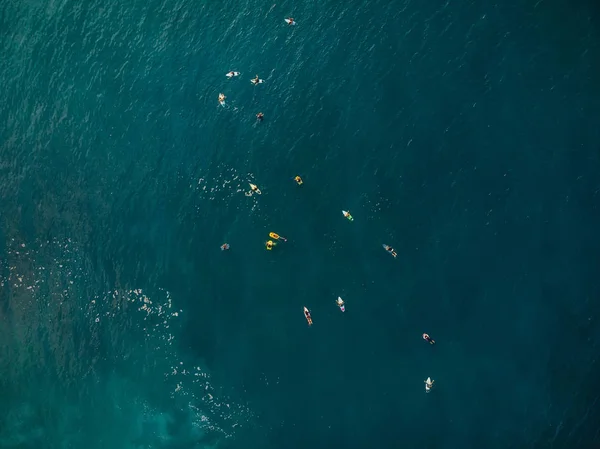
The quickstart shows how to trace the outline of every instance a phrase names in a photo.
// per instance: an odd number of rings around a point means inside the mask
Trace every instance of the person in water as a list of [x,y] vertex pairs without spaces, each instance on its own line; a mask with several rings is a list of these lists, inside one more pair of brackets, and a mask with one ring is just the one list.
[[424,381],[426,390],[427,392],[431,390],[435,381],[428,378],[428,379]]
[[298,185],[302,185],[303,183],[303,181],[300,176],[295,176],[294,180],[296,181]]
[[271,250],[273,248],[274,244],[274,242],[270,240],[266,242],[266,246],[267,250]]
[[256,117],[258,121],[262,121],[264,117],[264,114],[261,112],[260,112],[256,114]]
[[252,191],[254,192],[258,192],[258,187],[255,185],[253,184],[250,186]]
[[397,256],[397,254],[394,249],[390,246],[386,246],[386,251],[388,251],[395,259]]
[[295,23],[293,18],[289,17],[291,18],[288,18],[288,25],[293,25]]
[[256,85],[257,84],[260,82],[259,76],[257,74],[255,78],[251,80],[252,83]]
[[219,102],[222,103],[223,103],[226,98],[226,96],[224,94],[220,93],[218,99]]
[[304,314],[307,321],[309,325],[311,325],[313,324],[311,316],[309,311],[305,308],[304,310]]
[[422,337],[423,337],[423,339],[433,345],[436,342],[426,333],[424,333]]
[[222,251],[227,250],[229,250],[230,246],[228,243],[225,243],[220,247]]

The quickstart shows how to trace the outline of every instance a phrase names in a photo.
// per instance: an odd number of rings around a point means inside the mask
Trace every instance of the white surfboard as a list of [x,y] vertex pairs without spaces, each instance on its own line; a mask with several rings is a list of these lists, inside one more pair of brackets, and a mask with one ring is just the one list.
[[259,195],[261,195],[262,192],[261,191],[257,186],[251,183],[249,183],[252,192],[253,192]]
[[260,84],[264,83],[264,80],[263,79],[259,79],[257,84],[256,81],[255,83],[254,79],[251,79],[251,83],[255,85],[258,84]]
[[239,76],[240,74],[240,72],[233,71],[226,73],[226,77],[230,78]]
[[430,379],[430,377],[429,376],[425,382],[425,390],[428,394],[430,392],[434,381]]
[[284,19],[287,24],[290,25],[296,25],[296,22],[291,20],[287,18],[285,19]]

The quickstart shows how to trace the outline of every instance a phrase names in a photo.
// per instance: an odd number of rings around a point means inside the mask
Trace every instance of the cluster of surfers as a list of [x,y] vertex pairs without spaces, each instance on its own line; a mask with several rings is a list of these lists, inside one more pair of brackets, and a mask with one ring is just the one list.
[[[269,232],[269,239],[265,243],[266,250],[271,251],[276,245],[276,241],[288,242],[286,238],[274,232]],[[249,182],[250,190],[244,193],[247,197],[263,194],[256,184],[250,183]],[[309,326],[313,326],[313,321],[310,310],[304,305],[303,310],[305,318]],[[397,253],[394,248],[386,244],[381,244],[385,251],[393,257],[397,259]],[[425,381],[425,391],[427,392],[431,391],[435,381],[428,377]],[[337,297],[336,304],[342,312],[345,312],[345,303],[341,297]],[[426,333],[421,335],[425,341],[432,345],[436,342]],[[342,213],[345,218],[350,221],[355,221],[349,211],[342,210]],[[293,179],[299,186],[303,185],[303,181],[301,177],[297,175]],[[220,247],[223,252],[230,249],[229,243],[225,243]]]
[[[266,82],[257,75],[250,80],[252,84],[256,86],[257,85]],[[226,107],[225,101],[227,97],[223,93],[219,93],[218,98],[219,104],[224,107]],[[230,79],[239,76],[241,73],[237,71],[229,71],[225,76]],[[293,17],[288,18],[284,19],[288,26],[295,26],[296,23]],[[257,122],[262,122],[264,118],[264,113],[259,111],[256,115]]]
[[[287,239],[274,232],[269,232],[269,239],[265,243],[266,250],[271,251],[276,245],[276,241],[282,241],[286,243]],[[258,186],[249,182],[250,190],[244,193],[246,196],[261,195],[262,193]],[[312,326],[313,322],[310,310],[304,305],[303,310],[305,318],[309,326]],[[382,244],[385,251],[389,253],[392,257],[396,258],[397,254],[393,247],[386,244]],[[425,391],[428,392],[432,389],[435,381],[428,377],[425,381]],[[342,312],[345,312],[345,304],[342,298],[338,296],[336,304]],[[250,80],[253,85],[257,85],[265,82],[257,75]],[[421,336],[427,343],[434,345],[435,341],[426,333]],[[221,106],[225,107],[225,101],[226,97],[223,93],[219,93],[218,100]],[[226,74],[227,79],[239,76],[241,72],[231,71]],[[343,216],[350,221],[354,220],[349,211],[342,210]],[[293,179],[300,187],[303,183],[302,178],[297,174]],[[292,17],[284,19],[288,25],[297,25]],[[257,121],[260,122],[264,119],[264,114],[260,112],[256,114]],[[221,244],[221,250],[224,251],[231,249],[228,243]]]

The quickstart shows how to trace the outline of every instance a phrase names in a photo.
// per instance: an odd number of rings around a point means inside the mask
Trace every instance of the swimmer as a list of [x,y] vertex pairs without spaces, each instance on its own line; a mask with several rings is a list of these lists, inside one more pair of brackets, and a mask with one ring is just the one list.
[[259,122],[261,122],[264,118],[264,114],[261,112],[260,112],[256,114],[256,117]]
[[395,258],[397,257],[397,253],[395,251],[391,246],[384,244],[383,243],[383,248]]
[[303,181],[301,177],[299,176],[295,176],[294,180],[295,180],[298,185],[302,185],[303,183]]
[[304,314],[309,326],[311,326],[313,323],[309,310],[305,307],[304,308]]
[[227,250],[231,249],[230,248],[230,245],[227,243],[225,243],[220,247],[222,251]]
[[337,306],[339,307],[342,312],[345,312],[345,304],[341,297],[338,297],[336,301]]
[[424,333],[422,336],[423,339],[428,342],[432,345],[436,343],[435,342],[427,333]]
[[427,380],[423,381],[425,382],[425,389],[427,393],[431,390],[435,381],[430,379],[430,377],[428,377]]
[[223,106],[225,105],[225,101],[226,97],[223,93],[220,93],[218,97],[218,99],[219,103]]
[[272,249],[275,245],[276,244],[272,241],[270,240],[266,242],[266,249],[268,250],[272,250]]
[[349,221],[353,221],[353,217],[351,215],[349,211],[346,211],[342,210],[343,216],[349,220]]

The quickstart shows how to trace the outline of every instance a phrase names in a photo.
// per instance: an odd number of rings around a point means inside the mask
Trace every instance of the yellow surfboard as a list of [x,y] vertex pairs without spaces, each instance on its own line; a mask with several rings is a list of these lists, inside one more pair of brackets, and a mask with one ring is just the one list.
[[276,240],[278,240],[280,239],[284,241],[286,241],[288,240],[283,237],[279,236],[277,233],[271,232],[270,231],[269,236],[272,238]]

